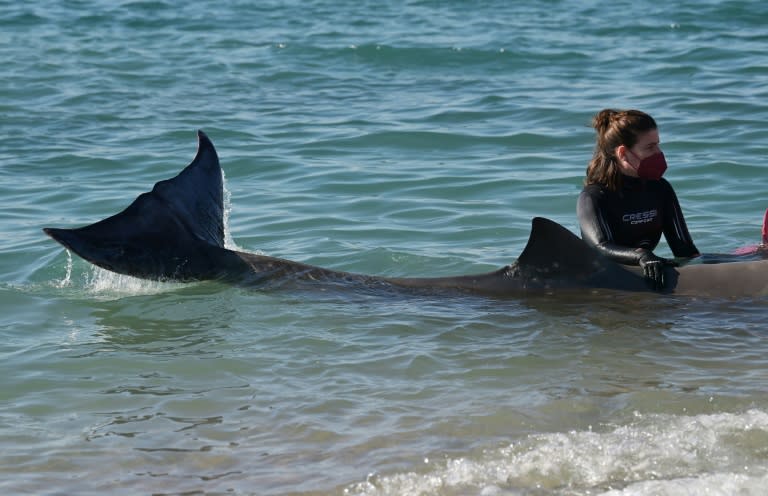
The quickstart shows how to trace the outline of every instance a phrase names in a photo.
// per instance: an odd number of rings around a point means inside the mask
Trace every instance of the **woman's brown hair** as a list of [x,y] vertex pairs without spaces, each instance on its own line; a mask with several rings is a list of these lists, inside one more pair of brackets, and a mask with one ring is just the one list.
[[639,135],[658,127],[656,122],[650,115],[638,110],[625,110],[603,109],[593,117],[592,126],[596,131],[596,143],[593,156],[588,165],[584,185],[595,184],[600,184],[613,191],[618,191],[621,187],[622,176],[615,154],[615,149],[622,144],[629,149],[637,143]]

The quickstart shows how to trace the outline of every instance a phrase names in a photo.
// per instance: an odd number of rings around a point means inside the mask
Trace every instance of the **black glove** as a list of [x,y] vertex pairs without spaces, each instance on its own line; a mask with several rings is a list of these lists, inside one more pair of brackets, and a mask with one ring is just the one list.
[[661,291],[665,286],[665,266],[678,266],[675,261],[662,258],[657,256],[647,249],[640,257],[639,264],[643,271],[645,277],[649,282],[654,290]]

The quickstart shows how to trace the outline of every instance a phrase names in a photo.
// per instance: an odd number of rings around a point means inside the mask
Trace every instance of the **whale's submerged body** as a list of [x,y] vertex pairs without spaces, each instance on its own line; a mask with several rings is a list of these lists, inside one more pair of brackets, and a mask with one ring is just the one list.
[[[150,192],[142,194],[122,212],[90,225],[74,229],[44,228],[48,235],[89,262],[110,271],[146,279],[186,281],[217,280],[252,286],[265,286],[286,281],[334,282],[344,285],[434,292],[455,291],[501,297],[565,289],[602,289],[632,291],[651,291],[639,271],[610,261],[569,231],[553,221],[538,217],[533,219],[531,233],[526,247],[514,263],[489,273],[451,277],[415,278],[387,278],[331,270],[288,260],[227,249],[224,245],[223,179],[218,157],[212,142],[203,132],[198,131],[198,151],[193,161],[174,178],[158,182]],[[692,264],[678,268],[667,267],[667,293],[727,297],[761,296],[768,292],[768,260],[747,260],[716,264]]]

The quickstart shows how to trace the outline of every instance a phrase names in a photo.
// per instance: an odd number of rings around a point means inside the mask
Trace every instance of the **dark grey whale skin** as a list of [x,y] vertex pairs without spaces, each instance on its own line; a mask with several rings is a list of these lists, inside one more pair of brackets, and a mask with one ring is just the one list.
[[[254,287],[283,287],[288,283],[330,284],[341,287],[436,293],[459,292],[498,297],[513,297],[526,294],[548,293],[557,290],[612,290],[646,292],[651,291],[637,268],[620,265],[605,258],[568,230],[553,221],[539,217],[534,218],[528,243],[518,259],[512,264],[487,273],[449,277],[382,277],[332,270],[284,259],[227,249],[224,245],[223,178],[218,156],[212,142],[202,131],[198,131],[198,149],[194,160],[174,178],[158,182],[151,191],[142,194],[122,212],[90,225],[75,229],[43,228],[45,233],[84,259],[107,270],[140,278],[157,280],[196,281],[213,280]],[[692,264],[677,268],[667,267],[667,294],[722,297],[752,297],[765,295],[768,288],[768,260],[746,260],[719,264]]]

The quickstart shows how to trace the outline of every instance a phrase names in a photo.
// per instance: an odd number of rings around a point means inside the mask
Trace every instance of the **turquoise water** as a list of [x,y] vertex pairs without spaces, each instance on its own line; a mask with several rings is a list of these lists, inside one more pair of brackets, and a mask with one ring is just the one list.
[[141,281],[97,270],[47,238],[40,228],[82,226],[118,212],[157,181],[175,175],[195,154],[195,130],[204,128],[218,148],[227,179],[230,246],[344,270],[395,276],[456,274],[489,270],[513,260],[525,245],[532,216],[547,216],[576,231],[575,202],[593,144],[590,117],[602,107],[640,107],[656,116],[674,184],[696,243],[702,251],[721,252],[757,242],[765,207],[764,159],[768,154],[768,3],[758,1],[604,2],[577,1],[499,2],[209,2],[80,0],[52,2],[1,2],[0,155],[0,377],[0,491],[4,494],[609,495],[762,494],[768,483],[768,306],[764,299],[731,301],[627,296],[540,297],[517,300],[401,297],[305,290],[252,291],[213,284],[173,284]]

